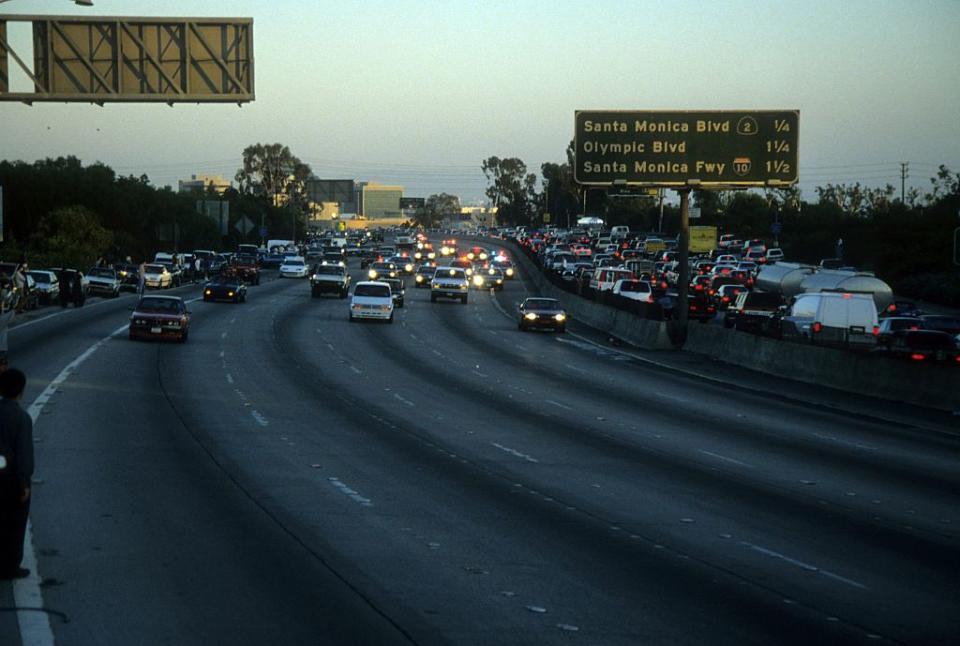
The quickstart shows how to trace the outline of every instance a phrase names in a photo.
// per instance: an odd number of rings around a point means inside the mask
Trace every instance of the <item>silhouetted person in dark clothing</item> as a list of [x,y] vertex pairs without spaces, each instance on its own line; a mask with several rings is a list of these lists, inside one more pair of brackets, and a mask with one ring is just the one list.
[[71,279],[71,289],[74,306],[79,307],[83,306],[85,302],[85,296],[83,292],[81,276],[79,272],[73,272]]
[[59,294],[59,302],[61,307],[65,308],[72,301],[72,295],[71,291],[72,283],[69,272],[62,270],[58,272],[58,281],[60,289]]
[[19,406],[27,383],[23,372],[14,367],[0,373],[0,454],[3,467],[0,471],[0,579],[11,579],[24,578],[30,571],[21,567],[25,534],[31,499],[31,481],[34,469],[32,418]]

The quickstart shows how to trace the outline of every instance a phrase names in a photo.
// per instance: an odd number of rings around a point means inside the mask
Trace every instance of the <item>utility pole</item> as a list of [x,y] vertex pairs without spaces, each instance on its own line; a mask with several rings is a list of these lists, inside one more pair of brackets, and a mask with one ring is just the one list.
[[663,233],[663,223],[664,205],[665,189],[661,188],[658,189],[659,203],[659,216],[658,233]]
[[685,341],[687,336],[688,314],[688,298],[689,276],[688,264],[689,256],[689,204],[690,188],[683,188],[678,190],[681,200],[680,208],[681,212],[681,223],[678,243],[679,259],[678,297],[675,312],[678,325],[678,345],[682,345]]
[[905,181],[908,176],[908,172],[909,162],[900,162],[901,170],[901,203],[905,205]]

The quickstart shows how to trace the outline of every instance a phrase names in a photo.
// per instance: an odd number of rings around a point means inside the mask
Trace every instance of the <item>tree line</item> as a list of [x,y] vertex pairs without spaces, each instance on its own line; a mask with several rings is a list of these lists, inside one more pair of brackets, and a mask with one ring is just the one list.
[[[194,249],[233,249],[239,243],[258,243],[261,223],[273,237],[303,236],[307,206],[306,181],[312,174],[309,165],[303,163],[283,144],[254,144],[244,149],[235,179],[236,186],[219,195],[211,186],[182,194],[170,187],[154,187],[147,176],[122,176],[100,162],[85,166],[74,156],[34,161],[0,161],[0,185],[3,189],[3,241],[0,246],[2,260],[27,259],[32,267],[64,266],[85,268],[97,260],[152,259],[157,251],[188,251]],[[229,218],[225,236],[217,221],[200,212],[197,202],[203,200],[223,201],[229,204]],[[243,234],[236,226],[246,216],[255,226],[249,233]]]

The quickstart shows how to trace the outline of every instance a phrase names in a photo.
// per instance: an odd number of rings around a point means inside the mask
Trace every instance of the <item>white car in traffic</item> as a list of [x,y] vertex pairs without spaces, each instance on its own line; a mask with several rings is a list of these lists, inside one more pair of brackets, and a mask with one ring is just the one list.
[[280,266],[279,271],[281,277],[296,278],[306,278],[308,274],[308,269],[305,260],[302,256],[290,256],[284,258]]
[[362,319],[370,319],[385,320],[391,324],[393,320],[394,301],[390,287],[386,282],[370,281],[357,282],[353,292],[350,305],[349,320],[353,322]]
[[173,274],[169,271],[165,265],[157,264],[148,264],[144,266],[144,283],[147,288],[163,289],[172,287],[173,281]]

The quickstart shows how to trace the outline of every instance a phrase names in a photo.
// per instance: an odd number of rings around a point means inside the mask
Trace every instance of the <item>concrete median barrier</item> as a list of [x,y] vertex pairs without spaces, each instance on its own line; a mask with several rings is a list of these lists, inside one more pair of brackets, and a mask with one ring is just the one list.
[[[960,366],[942,365],[924,365],[877,355],[782,341],[712,325],[690,323],[683,349],[764,373],[853,393],[950,411],[960,411]],[[534,262],[515,246],[518,265],[523,273],[543,295],[560,301],[572,318],[643,349],[669,350],[674,348],[670,341],[667,322],[648,320],[631,312],[586,299],[560,289],[549,281]]]

